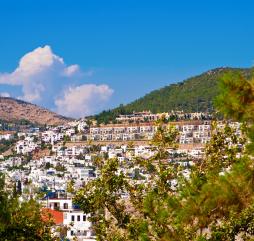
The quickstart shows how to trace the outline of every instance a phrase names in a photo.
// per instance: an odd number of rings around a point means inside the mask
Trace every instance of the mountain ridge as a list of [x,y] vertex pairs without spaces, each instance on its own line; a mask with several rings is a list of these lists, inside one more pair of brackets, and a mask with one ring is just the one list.
[[130,104],[121,105],[117,107],[100,113],[94,116],[98,123],[107,123],[115,120],[116,117],[120,114],[129,114],[135,111],[140,111],[149,110],[153,113],[164,112],[168,112],[172,110],[182,110],[188,112],[194,112],[198,111],[209,112],[213,111],[213,98],[217,95],[219,91],[218,86],[218,81],[226,72],[231,71],[240,71],[249,74],[252,68],[241,68],[223,67],[219,67],[207,71],[195,76],[186,79],[182,81],[176,83],[170,84],[161,88],[154,90],[147,94],[129,103]]
[[30,121],[32,123],[43,125],[47,124],[50,125],[59,125],[64,124],[73,119],[66,117],[65,117],[47,109],[31,103],[21,100],[9,97],[0,97],[0,119],[7,121],[14,121],[21,120],[21,119]]

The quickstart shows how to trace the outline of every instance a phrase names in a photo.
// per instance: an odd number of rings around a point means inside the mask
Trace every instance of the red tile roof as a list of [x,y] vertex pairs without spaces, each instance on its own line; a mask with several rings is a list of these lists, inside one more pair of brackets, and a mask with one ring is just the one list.
[[46,222],[47,221],[48,221],[52,220],[56,225],[63,224],[63,212],[55,210],[54,210],[47,208],[43,208],[42,211],[42,220]]

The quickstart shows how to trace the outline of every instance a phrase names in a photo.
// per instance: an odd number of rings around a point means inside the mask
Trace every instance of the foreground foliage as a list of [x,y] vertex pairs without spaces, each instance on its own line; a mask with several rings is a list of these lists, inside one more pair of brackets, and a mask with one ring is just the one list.
[[0,240],[7,241],[41,241],[50,241],[57,240],[52,237],[51,230],[53,223],[51,222],[49,217],[48,221],[43,221],[42,218],[40,208],[38,204],[35,200],[31,200],[20,203],[17,196],[15,190],[13,193],[6,190],[5,181],[3,176],[1,174],[0,179]]
[[[175,146],[175,140],[177,133],[174,128],[159,124],[158,132],[155,136],[153,143],[158,153],[150,160],[140,159],[134,161],[147,172],[150,176],[146,183],[133,181],[125,176],[123,172],[124,164],[120,164],[114,159],[100,159],[101,176],[83,187],[76,195],[76,202],[80,204],[83,210],[88,213],[92,213],[92,220],[95,224],[95,229],[98,240],[177,240],[181,241],[188,240],[235,240],[240,237],[240,240],[254,240],[254,188],[253,141],[254,137],[253,120],[253,105],[254,101],[253,80],[247,78],[240,73],[235,74],[229,73],[222,79],[222,91],[217,101],[223,104],[218,107],[229,117],[247,123],[242,125],[242,135],[237,135],[234,129],[225,123],[225,128],[214,127],[211,142],[206,149],[206,155],[203,161],[197,162],[192,166],[189,178],[184,177],[182,167],[176,163],[166,164],[167,148]],[[120,198],[123,192],[129,193],[127,199]],[[177,181],[177,186],[172,185],[172,180]]]

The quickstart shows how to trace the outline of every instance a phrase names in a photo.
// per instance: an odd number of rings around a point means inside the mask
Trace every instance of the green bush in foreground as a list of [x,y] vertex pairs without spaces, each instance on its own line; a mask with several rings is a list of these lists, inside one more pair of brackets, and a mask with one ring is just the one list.
[[50,241],[57,240],[52,237],[51,228],[53,224],[50,220],[50,216],[45,222],[42,218],[42,214],[39,205],[35,200],[31,200],[20,203],[17,196],[15,191],[12,193],[5,191],[5,182],[4,177],[2,174],[0,177],[0,240],[5,241]]
[[[241,136],[236,135],[234,129],[226,125],[224,129],[214,127],[211,142],[206,149],[206,155],[203,161],[196,164],[191,170],[190,179],[183,178],[181,166],[174,164],[165,166],[166,148],[175,145],[174,139],[176,135],[175,129],[161,124],[152,144],[158,149],[158,154],[149,160],[137,159],[136,163],[143,167],[150,175],[150,179],[147,185],[133,182],[127,178],[120,170],[117,160],[101,160],[101,176],[97,179],[90,182],[77,192],[75,200],[79,203],[84,211],[92,214],[91,220],[95,223],[94,227],[98,240],[170,240],[174,241],[195,240],[235,240],[239,237],[243,240],[254,240],[254,168],[252,155],[253,151],[254,130],[253,125],[254,92],[252,79],[248,79],[240,73],[233,73],[229,72],[222,80],[221,87],[221,94],[217,99],[219,109],[229,118],[246,123],[243,127]],[[122,200],[120,195],[123,191],[128,192],[129,196],[128,200]],[[175,188],[169,185],[172,179],[177,180],[178,184]]]

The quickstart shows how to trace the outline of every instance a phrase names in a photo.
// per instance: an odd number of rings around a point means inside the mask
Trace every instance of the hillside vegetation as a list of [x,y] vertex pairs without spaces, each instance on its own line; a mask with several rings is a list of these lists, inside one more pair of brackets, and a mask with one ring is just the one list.
[[164,112],[168,112],[172,110],[182,110],[188,112],[193,112],[200,111],[204,112],[213,110],[213,99],[218,93],[218,88],[217,84],[219,79],[229,70],[238,71],[242,71],[246,73],[250,73],[250,69],[224,68],[218,68],[206,72],[200,75],[193,77],[181,82],[169,85],[157,90],[152,91],[143,97],[136,100],[126,105],[121,105],[113,110],[104,111],[95,117],[99,123],[103,122],[107,123],[114,120],[119,114],[128,114],[134,111],[138,111],[149,110],[155,113]]

